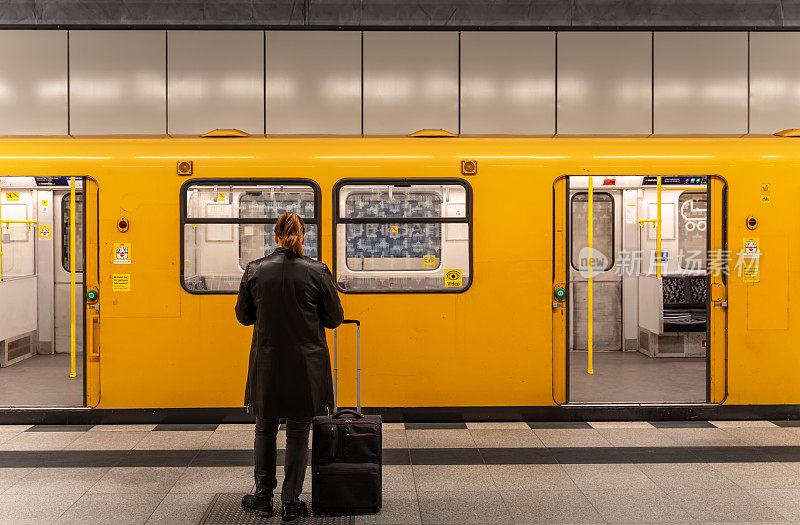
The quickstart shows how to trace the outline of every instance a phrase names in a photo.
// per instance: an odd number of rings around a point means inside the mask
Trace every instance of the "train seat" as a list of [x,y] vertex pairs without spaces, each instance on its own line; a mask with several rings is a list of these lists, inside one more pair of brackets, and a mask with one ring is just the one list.
[[705,278],[701,276],[664,276],[662,280],[663,298],[663,332],[706,332],[706,311],[705,304],[707,296],[707,286]]

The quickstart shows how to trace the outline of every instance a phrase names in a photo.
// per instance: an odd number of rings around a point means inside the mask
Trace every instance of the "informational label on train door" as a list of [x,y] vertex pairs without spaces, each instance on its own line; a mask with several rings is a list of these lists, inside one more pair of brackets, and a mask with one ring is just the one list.
[[444,274],[445,282],[445,288],[454,287],[462,287],[463,278],[462,277],[462,269],[446,269]]
[[131,279],[130,274],[112,274],[112,291],[119,292],[130,292]]
[[131,264],[131,258],[130,245],[125,243],[114,243],[114,264]]
[[50,239],[51,237],[51,227],[47,225],[41,225],[39,228],[39,238],[42,239]]

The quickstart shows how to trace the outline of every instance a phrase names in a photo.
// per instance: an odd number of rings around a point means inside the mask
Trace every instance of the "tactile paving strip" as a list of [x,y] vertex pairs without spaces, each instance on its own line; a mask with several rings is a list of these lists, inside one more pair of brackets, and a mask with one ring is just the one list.
[[[270,518],[265,518],[243,511],[241,507],[241,499],[244,494],[224,493],[218,493],[213,499],[200,522],[200,525],[280,525],[282,522],[280,514],[280,503],[274,504],[276,515]],[[352,516],[316,516],[312,514],[306,518],[299,519],[294,522],[298,525],[353,525]]]

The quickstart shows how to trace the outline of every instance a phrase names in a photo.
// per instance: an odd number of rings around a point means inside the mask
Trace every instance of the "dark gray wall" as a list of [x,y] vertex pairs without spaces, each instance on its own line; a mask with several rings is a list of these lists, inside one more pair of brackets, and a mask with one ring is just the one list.
[[640,28],[711,29],[763,29],[800,28],[800,0],[493,0],[424,0],[414,1],[392,0],[0,0],[0,26],[7,28],[54,27],[70,28],[131,27],[197,27],[282,28],[451,28],[455,29],[508,28],[587,28],[626,29]]

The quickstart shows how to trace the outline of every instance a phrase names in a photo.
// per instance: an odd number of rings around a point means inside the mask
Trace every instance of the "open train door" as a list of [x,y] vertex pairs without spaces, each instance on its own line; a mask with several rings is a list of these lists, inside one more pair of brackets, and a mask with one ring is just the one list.
[[85,335],[86,383],[85,387],[86,397],[86,407],[96,407],[100,402],[100,296],[99,259],[99,191],[97,182],[85,177],[84,182],[85,213],[84,211],[85,223],[84,235],[85,243]]
[[727,196],[728,188],[725,180],[717,176],[708,176],[707,199],[708,204],[707,221],[708,262],[707,267],[709,283],[708,305],[707,342],[708,401],[712,403],[723,403],[727,395],[727,319],[728,295],[727,291],[729,264],[729,257],[727,237]]
[[552,300],[552,330],[553,398],[556,404],[564,404],[567,400],[567,353],[568,315],[569,310],[567,292],[568,288],[567,253],[568,249],[567,226],[569,186],[569,177],[563,176],[555,181],[553,188],[553,233]]

